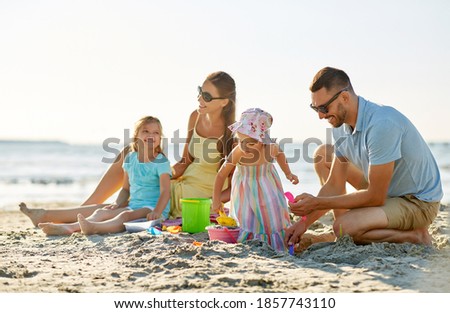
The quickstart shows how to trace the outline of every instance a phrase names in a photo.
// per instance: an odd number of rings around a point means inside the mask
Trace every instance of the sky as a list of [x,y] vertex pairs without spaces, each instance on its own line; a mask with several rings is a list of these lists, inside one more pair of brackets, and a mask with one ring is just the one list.
[[132,129],[135,121],[145,115],[160,117],[166,137],[173,138],[178,129],[180,138],[186,135],[189,114],[197,108],[197,88],[210,72],[225,70],[235,79],[237,87],[237,116],[248,107],[259,107],[273,114],[272,137],[301,141],[314,138],[324,141],[329,124],[310,109],[311,95],[308,88],[315,73],[325,66],[333,66],[344,70],[349,75],[356,93],[374,102],[395,107],[414,123],[427,141],[450,141],[449,120],[450,110],[450,1],[396,1],[378,0],[374,1],[228,0],[154,1],[148,0],[98,1],[0,0],[0,140],[56,140],[77,144],[100,144],[109,138],[125,139],[127,129]]

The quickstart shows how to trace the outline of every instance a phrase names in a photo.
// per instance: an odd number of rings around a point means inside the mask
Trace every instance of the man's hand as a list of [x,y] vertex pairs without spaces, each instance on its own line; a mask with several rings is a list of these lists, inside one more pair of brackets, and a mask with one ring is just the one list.
[[289,206],[292,213],[293,213],[297,216],[305,216],[307,215],[318,208],[318,199],[310,194],[306,193],[296,196],[295,201],[296,202],[289,202]]
[[303,220],[298,221],[298,222],[286,229],[284,241],[287,246],[292,245],[294,245],[300,242],[302,236],[306,231],[306,224],[304,220]]

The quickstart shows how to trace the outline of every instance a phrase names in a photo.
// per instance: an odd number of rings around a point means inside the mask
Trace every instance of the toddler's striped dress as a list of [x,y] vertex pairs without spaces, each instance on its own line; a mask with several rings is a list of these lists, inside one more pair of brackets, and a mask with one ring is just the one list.
[[284,240],[285,229],[291,225],[287,203],[284,194],[282,184],[276,169],[273,163],[266,163],[262,165],[257,165],[245,166],[237,163],[232,179],[230,206],[230,215],[237,219],[242,230],[239,237],[238,241],[242,242],[249,239],[258,239],[266,242],[278,251],[286,251]]

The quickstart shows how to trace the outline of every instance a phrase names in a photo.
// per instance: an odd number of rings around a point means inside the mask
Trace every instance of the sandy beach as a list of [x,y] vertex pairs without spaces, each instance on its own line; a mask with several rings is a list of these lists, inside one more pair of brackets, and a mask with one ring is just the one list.
[[[44,235],[40,229],[34,227],[29,219],[18,210],[0,212],[0,293],[33,292],[66,293],[167,292],[295,292],[450,292],[450,242],[448,207],[442,206],[438,216],[430,228],[433,239],[433,247],[409,244],[394,244],[382,243],[363,246],[354,245],[351,239],[344,237],[335,242],[318,242],[294,256],[287,254],[278,254],[265,244],[253,240],[245,244],[227,244],[217,241],[208,241],[207,233],[191,235],[186,233],[174,234],[164,232],[162,236],[153,236],[145,232],[86,236],[79,234],[63,237]],[[312,237],[328,238],[331,230],[331,217],[325,216],[314,224],[305,236],[305,243],[309,245]],[[194,241],[202,242],[201,246],[193,245]]]

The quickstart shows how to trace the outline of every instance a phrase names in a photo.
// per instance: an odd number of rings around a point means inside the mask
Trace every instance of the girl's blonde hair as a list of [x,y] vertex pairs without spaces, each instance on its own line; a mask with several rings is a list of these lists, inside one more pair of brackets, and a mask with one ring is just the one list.
[[[163,130],[162,125],[159,119],[155,117],[151,116],[147,116],[143,117],[135,123],[135,124],[132,142],[130,143],[131,151],[138,151],[138,134],[141,128],[145,125],[151,123],[156,123],[158,126],[160,130],[161,140],[163,137]],[[162,139],[158,148],[157,146],[156,152],[163,154],[163,141]]]

